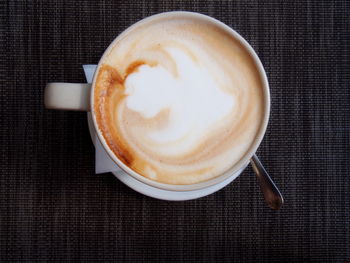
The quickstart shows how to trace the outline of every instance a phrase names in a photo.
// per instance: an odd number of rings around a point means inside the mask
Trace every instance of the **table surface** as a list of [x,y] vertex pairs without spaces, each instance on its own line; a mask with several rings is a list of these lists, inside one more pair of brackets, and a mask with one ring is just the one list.
[[[80,261],[179,262],[183,261],[240,262],[345,262],[350,259],[350,187],[349,150],[350,146],[349,1],[192,1],[1,1],[0,15],[1,23],[0,133],[1,147],[0,200],[0,261]],[[272,106],[270,122],[266,136],[257,152],[284,194],[285,204],[281,211],[272,211],[265,206],[251,168],[246,169],[240,177],[224,189],[214,194],[197,200],[182,202],[169,202],[152,199],[133,191],[109,174],[94,175],[94,149],[89,136],[85,113],[44,110],[43,95],[45,83],[54,81],[69,82],[85,82],[81,64],[97,63],[104,50],[115,37],[131,24],[149,15],[169,10],[185,10],[201,12],[219,19],[239,32],[254,48],[264,64],[270,83]]]

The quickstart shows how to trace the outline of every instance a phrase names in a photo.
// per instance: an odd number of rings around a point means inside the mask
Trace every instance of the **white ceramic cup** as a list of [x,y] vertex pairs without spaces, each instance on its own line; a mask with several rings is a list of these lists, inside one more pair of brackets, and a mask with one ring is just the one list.
[[[64,83],[48,83],[45,89],[45,106],[49,109],[87,111],[91,111],[95,132],[105,150],[113,161],[130,176],[148,185],[166,190],[175,191],[189,191],[203,189],[220,183],[246,167],[249,161],[259,146],[262,140],[266,130],[269,118],[270,108],[270,97],[269,86],[265,71],[257,55],[253,49],[244,38],[232,29],[223,23],[211,17],[202,14],[191,12],[175,11],[171,12],[162,13],[148,17],[132,25],[117,37],[108,47],[101,58],[97,66],[94,76],[92,84]],[[94,110],[94,92],[97,73],[101,65],[104,63],[105,57],[114,46],[117,41],[134,28],[139,26],[146,22],[150,22],[159,19],[177,19],[180,17],[189,17],[193,19],[202,20],[213,24],[227,32],[239,41],[246,49],[250,54],[254,61],[259,72],[263,87],[264,101],[264,113],[262,123],[255,139],[246,153],[234,167],[221,175],[207,181],[189,185],[176,185],[160,183],[147,178],[137,173],[124,164],[113,152],[109,147],[104,138],[98,126]]]

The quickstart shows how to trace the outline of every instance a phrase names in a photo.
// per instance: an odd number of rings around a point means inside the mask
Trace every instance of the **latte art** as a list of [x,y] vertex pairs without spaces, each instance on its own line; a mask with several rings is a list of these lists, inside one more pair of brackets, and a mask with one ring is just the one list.
[[202,141],[206,139],[206,135],[215,127],[217,122],[223,119],[233,108],[233,97],[225,93],[220,89],[215,81],[207,71],[194,63],[187,55],[176,49],[172,48],[165,49],[175,64],[177,69],[177,75],[175,76],[160,65],[152,67],[145,65],[139,67],[137,71],[127,77],[125,82],[126,92],[126,108],[140,114],[145,121],[151,121],[159,116],[163,112],[167,112],[162,121],[167,124],[162,127],[153,128],[144,133],[145,127],[134,127],[130,130],[145,148],[151,149],[159,154],[166,156],[177,156],[187,154],[197,147]]
[[138,173],[155,181],[171,184],[193,184],[213,178],[223,173],[235,165],[249,149],[259,129],[263,116],[263,99],[261,81],[253,61],[249,54],[240,43],[225,31],[207,22],[190,19],[174,19],[144,24],[125,33],[104,58],[95,81],[94,109],[98,125],[109,147],[122,162]]

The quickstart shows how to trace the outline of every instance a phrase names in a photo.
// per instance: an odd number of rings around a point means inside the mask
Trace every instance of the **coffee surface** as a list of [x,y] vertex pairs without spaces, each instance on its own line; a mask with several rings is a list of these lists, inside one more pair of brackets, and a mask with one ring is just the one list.
[[149,21],[134,27],[124,33],[104,57],[95,80],[94,108],[97,124],[110,148],[123,163],[141,175],[159,182],[171,184],[191,184],[201,182],[217,176],[231,168],[242,158],[254,141],[263,119],[263,91],[260,77],[252,58],[243,46],[234,37],[218,26],[202,19],[196,19],[184,16],[176,18],[160,18]]

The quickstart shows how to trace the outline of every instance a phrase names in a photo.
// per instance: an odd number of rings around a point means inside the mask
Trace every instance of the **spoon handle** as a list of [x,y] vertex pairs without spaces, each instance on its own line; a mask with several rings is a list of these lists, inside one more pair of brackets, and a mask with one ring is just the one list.
[[257,156],[254,154],[250,161],[253,169],[258,179],[260,186],[262,192],[265,200],[269,207],[275,210],[276,210],[280,209],[284,202],[283,196],[282,195],[277,187],[264,168]]

